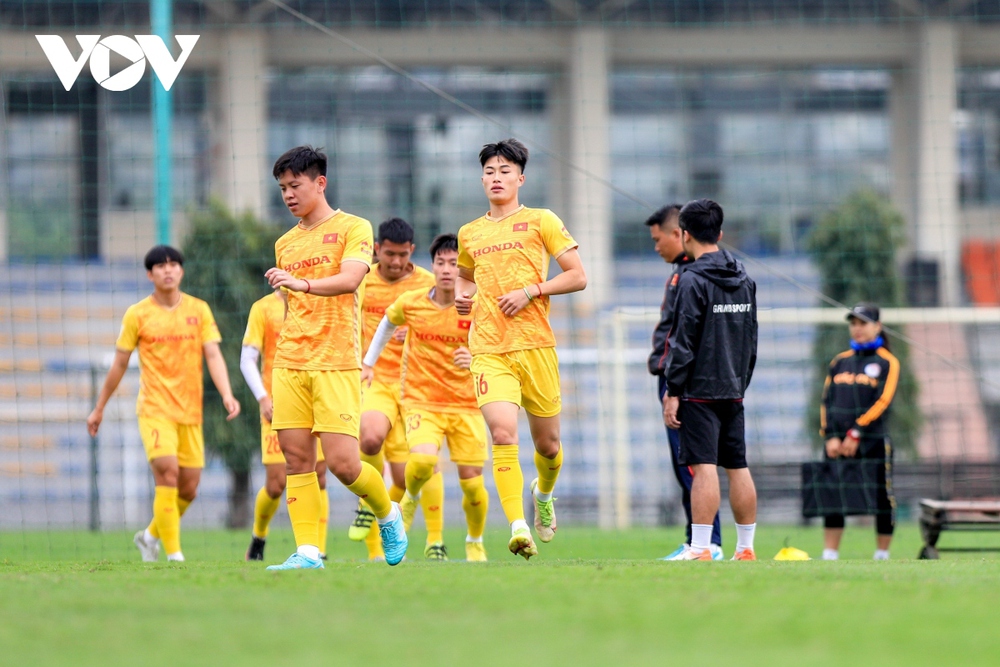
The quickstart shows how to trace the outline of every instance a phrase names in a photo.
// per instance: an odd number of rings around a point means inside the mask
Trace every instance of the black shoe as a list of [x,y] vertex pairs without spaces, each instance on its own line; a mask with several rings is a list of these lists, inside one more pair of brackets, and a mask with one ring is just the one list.
[[325,561],[329,560],[327,554],[323,553],[325,554],[320,554],[320,560]]
[[266,540],[252,535],[252,540],[246,553],[245,560],[248,561],[264,561],[264,549]]
[[432,561],[448,561],[447,549],[443,543],[438,542],[427,545],[425,548],[424,554],[426,559]]

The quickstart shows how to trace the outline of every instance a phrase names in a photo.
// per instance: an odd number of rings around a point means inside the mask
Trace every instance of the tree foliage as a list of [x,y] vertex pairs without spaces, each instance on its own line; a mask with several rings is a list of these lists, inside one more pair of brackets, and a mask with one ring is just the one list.
[[[904,290],[896,259],[904,240],[904,219],[880,194],[868,189],[856,192],[827,214],[813,230],[808,239],[808,248],[820,268],[823,293],[850,307],[858,301],[871,301],[882,307],[904,306]],[[919,387],[910,365],[909,347],[902,339],[886,334],[892,353],[899,359],[901,367],[899,387],[892,404],[889,430],[895,448],[910,455],[915,453],[922,421],[917,402]],[[845,325],[821,325],[818,329],[813,351],[815,373],[810,409],[807,413],[807,431],[812,434],[816,447],[823,446],[819,434],[819,406],[824,381],[832,358],[849,347],[850,338]]]
[[205,300],[211,307],[223,339],[221,346],[235,395],[242,407],[241,415],[231,422],[226,422],[226,414],[219,395],[206,371],[205,384],[204,433],[207,452],[220,458],[235,477],[248,474],[260,451],[260,430],[257,403],[238,370],[242,341],[251,305],[270,291],[263,273],[274,264],[274,242],[282,231],[260,221],[250,214],[236,216],[221,203],[214,200],[206,211],[196,213],[182,249],[185,259],[184,291]]

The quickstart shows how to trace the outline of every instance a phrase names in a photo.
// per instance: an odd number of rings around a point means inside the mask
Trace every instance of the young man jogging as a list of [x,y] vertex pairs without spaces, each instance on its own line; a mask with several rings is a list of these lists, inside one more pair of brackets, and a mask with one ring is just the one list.
[[[405,293],[389,306],[364,361],[363,379],[378,371],[380,353],[399,327],[407,327],[406,343],[402,358],[403,395],[402,400],[409,454],[405,469],[406,489],[400,508],[408,531],[418,500],[426,491],[428,482],[434,478],[441,448],[446,437],[451,461],[457,465],[467,522],[466,559],[471,562],[487,560],[483,537],[489,502],[482,475],[487,455],[486,427],[477,405],[470,367],[472,358],[467,346],[472,321],[470,316],[460,316],[454,306],[457,273],[458,243],[455,234],[443,234],[435,238],[430,247],[436,286]],[[433,526],[428,516],[428,534],[424,554],[429,560],[448,560],[442,534],[443,522]]]
[[316,453],[313,437],[318,434],[331,473],[369,506],[377,517],[387,564],[397,565],[405,555],[407,540],[398,507],[390,501],[381,472],[360,460],[358,439],[361,408],[361,321],[359,288],[369,270],[374,249],[370,222],[331,207],[325,199],[327,156],[307,146],[290,149],[275,162],[273,173],[289,211],[299,218],[297,225],[275,242],[276,265],[265,273],[271,287],[283,289],[288,305],[272,371],[274,412],[272,424],[287,462],[286,502],[298,549],[283,564],[268,567],[276,570],[324,568],[319,551],[320,489],[315,471]]
[[155,289],[149,297],[129,307],[124,316],[114,358],[94,409],[87,419],[89,435],[96,436],[103,419],[104,408],[125,374],[132,351],[138,349],[140,364],[140,389],[136,405],[140,434],[155,482],[153,518],[148,528],[135,534],[134,541],[144,561],[157,561],[161,540],[169,561],[184,561],[180,537],[180,519],[195,498],[205,460],[202,421],[203,386],[202,365],[203,355],[230,421],[240,414],[240,405],[233,395],[225,363],[220,348],[221,337],[208,304],[180,291],[184,259],[179,250],[159,244],[145,255],[147,274]]
[[[522,500],[524,480],[518,459],[518,408],[525,407],[534,443],[537,478],[531,482],[536,531],[543,542],[552,541],[557,527],[552,495],[563,460],[559,418],[561,406],[558,360],[555,349],[555,337],[548,319],[550,296],[584,290],[587,280],[575,241],[559,218],[548,209],[531,209],[519,204],[518,193],[524,182],[528,150],[512,138],[484,146],[480,153],[481,181],[491,208],[484,216],[463,226],[459,232],[459,275],[455,307],[461,316],[473,312],[473,298],[479,293],[469,342],[477,401],[493,438],[493,474],[501,504],[511,528],[508,550],[527,559],[538,553],[524,516]],[[563,272],[547,281],[549,257],[555,258]]]

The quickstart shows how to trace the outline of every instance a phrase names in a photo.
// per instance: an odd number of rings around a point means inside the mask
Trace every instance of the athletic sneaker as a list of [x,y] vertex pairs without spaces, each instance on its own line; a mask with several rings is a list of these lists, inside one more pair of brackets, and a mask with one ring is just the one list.
[[256,536],[252,536],[252,539],[245,556],[245,561],[263,561],[264,557],[265,539],[259,538]]
[[679,547],[669,554],[665,556],[657,559],[663,561],[670,561],[681,560],[681,557],[689,547],[689,545],[683,542]]
[[536,532],[543,543],[548,543],[553,539],[557,528],[556,516],[554,510],[554,503],[556,498],[552,498],[548,501],[540,501],[534,496],[538,485],[538,478],[536,478],[530,483],[530,488],[535,510],[534,517],[534,525]]
[[367,536],[370,530],[372,524],[376,519],[375,515],[367,505],[359,499],[354,520],[349,528],[348,535],[349,539],[353,541],[363,541]]
[[266,569],[274,571],[284,570],[305,569],[325,569],[323,561],[319,559],[312,559],[295,552],[282,564],[268,566]]
[[145,539],[145,530],[141,530],[134,534],[133,541],[140,553],[143,562],[157,562],[159,553],[159,540],[155,540],[151,545]]
[[465,548],[466,552],[466,560],[469,562],[485,562],[488,560],[486,551],[483,542],[466,542]]
[[711,544],[709,550],[712,556],[712,560],[719,561],[724,560],[724,554],[721,546],[715,544]]
[[710,562],[714,560],[710,549],[704,549],[697,551],[690,547],[688,547],[681,556],[675,559],[681,561],[708,561]]
[[426,545],[424,552],[425,559],[432,561],[448,561],[447,549],[442,542],[437,542]]
[[522,528],[513,532],[508,544],[509,550],[515,555],[519,555],[523,557],[527,560],[538,554],[537,548],[535,545],[528,528]]
[[736,561],[757,561],[753,548],[746,548],[736,552],[731,560]]
[[397,510],[395,520],[378,526],[386,561],[391,566],[397,565],[405,556],[408,545],[408,539],[403,525],[402,514],[397,503],[393,502],[392,506]]
[[399,507],[402,517],[404,530],[408,533],[412,525],[419,499],[412,498],[407,491],[403,496],[399,503]]

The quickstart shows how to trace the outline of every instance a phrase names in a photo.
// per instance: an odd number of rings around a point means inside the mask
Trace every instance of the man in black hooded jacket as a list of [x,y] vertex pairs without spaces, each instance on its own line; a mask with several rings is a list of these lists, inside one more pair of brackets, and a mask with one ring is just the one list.
[[757,336],[756,285],[733,255],[717,247],[722,236],[723,210],[715,201],[704,199],[688,202],[678,215],[686,254],[695,260],[686,267],[678,282],[673,325],[668,342],[665,369],[668,396],[664,400],[664,421],[668,427],[680,429],[680,459],[692,469],[692,540],[683,560],[712,560],[709,550],[713,519],[720,505],[720,489],[716,466],[725,468],[730,480],[730,501],[737,527],[737,545],[733,560],[756,560],[753,549],[756,515],[756,491],[746,463],[743,399],[756,362]]

